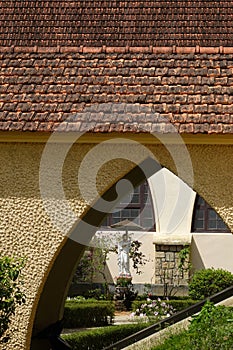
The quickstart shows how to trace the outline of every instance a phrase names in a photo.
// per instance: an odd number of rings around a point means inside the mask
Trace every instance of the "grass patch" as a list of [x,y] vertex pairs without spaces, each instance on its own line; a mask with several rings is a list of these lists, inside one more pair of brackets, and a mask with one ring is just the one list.
[[189,336],[188,331],[183,331],[183,332],[175,334],[166,339],[164,343],[155,347],[154,347],[150,350],[181,350],[179,349],[186,350],[191,350],[190,345]]

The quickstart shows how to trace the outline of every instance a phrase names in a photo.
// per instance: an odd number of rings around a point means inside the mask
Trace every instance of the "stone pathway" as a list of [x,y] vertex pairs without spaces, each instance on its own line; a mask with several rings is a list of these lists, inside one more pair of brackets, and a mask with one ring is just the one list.
[[124,311],[122,312],[116,312],[114,318],[114,324],[117,325],[121,324],[134,323],[133,319],[130,317],[131,313],[130,311]]

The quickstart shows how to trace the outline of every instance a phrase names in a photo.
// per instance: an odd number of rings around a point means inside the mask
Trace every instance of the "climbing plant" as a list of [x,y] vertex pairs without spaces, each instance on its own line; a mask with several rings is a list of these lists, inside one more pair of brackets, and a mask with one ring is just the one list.
[[190,248],[189,246],[185,246],[184,248],[180,250],[179,255],[179,260],[178,269],[182,272],[186,271],[190,271],[191,267],[190,258]]

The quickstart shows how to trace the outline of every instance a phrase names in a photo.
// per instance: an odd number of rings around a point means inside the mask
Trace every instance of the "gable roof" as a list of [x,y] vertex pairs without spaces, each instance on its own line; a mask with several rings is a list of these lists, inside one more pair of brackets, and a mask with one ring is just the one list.
[[181,133],[233,134],[233,41],[232,20],[233,10],[232,1],[186,0],[181,1],[161,0],[46,0],[0,0],[0,131],[52,131],[62,122],[63,131],[81,130],[96,132],[157,132],[166,133],[176,130]]
[[191,0],[69,0],[2,0],[0,4],[0,46],[73,46],[151,46],[197,46],[232,46],[233,40],[232,22],[233,8],[231,0]]

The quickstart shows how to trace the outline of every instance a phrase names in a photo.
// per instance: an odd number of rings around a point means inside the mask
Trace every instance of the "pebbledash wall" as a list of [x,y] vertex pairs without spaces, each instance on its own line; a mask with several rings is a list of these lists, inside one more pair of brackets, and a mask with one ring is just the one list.
[[[82,254],[84,247],[78,238],[82,236],[82,222],[78,220],[72,231],[72,239],[65,236],[54,226],[44,207],[39,185],[40,173],[40,162],[46,141],[45,137],[34,133],[33,137],[21,134],[18,138],[14,135],[5,133],[1,138],[0,152],[1,170],[0,192],[1,234],[1,254],[18,256],[27,258],[24,274],[26,299],[26,304],[19,308],[12,324],[12,337],[6,349],[29,349],[31,343],[31,349],[49,349],[49,342],[37,338],[38,333],[48,326],[62,319],[63,305],[71,277]],[[194,175],[194,188],[221,216],[233,232],[233,208],[232,203],[233,189],[231,185],[233,178],[233,164],[230,160],[232,155],[232,141],[230,137],[219,136],[217,145],[215,136],[195,136],[195,141],[191,134],[185,141],[192,164]],[[90,203],[86,203],[80,195],[77,183],[77,176],[82,159],[99,141],[97,136],[91,135],[78,144],[74,144],[66,158],[63,168],[62,181],[66,199],[79,218],[83,217],[97,228],[103,218],[91,214]],[[100,193],[109,193],[110,199],[113,195],[110,189],[116,182],[127,174],[128,178],[133,181],[134,185],[143,180],[141,172],[132,163],[122,159],[114,159],[99,169],[97,180],[97,186]],[[162,165],[176,174],[176,165],[165,147],[145,135],[135,134],[134,139],[148,148]],[[127,145],[123,141],[119,144],[108,144],[106,150],[110,153],[117,150],[123,154],[125,149],[129,153],[136,154],[138,145]],[[184,158],[179,145],[173,144],[173,149],[176,153],[178,162],[182,165]],[[51,203],[63,205],[62,200],[51,195],[49,199]],[[65,142],[55,145],[56,152],[62,152]],[[98,158],[88,165],[90,173],[94,169]],[[87,192],[90,184],[88,176],[83,179]],[[189,175],[184,173],[184,181],[189,182]],[[126,134],[125,137],[133,137]]]

